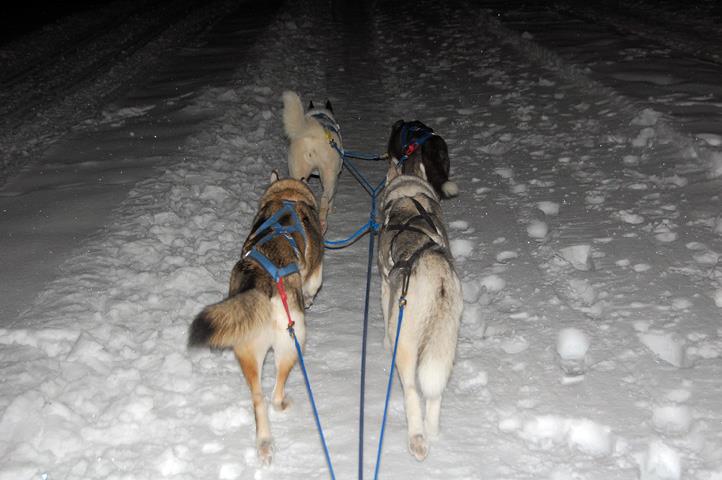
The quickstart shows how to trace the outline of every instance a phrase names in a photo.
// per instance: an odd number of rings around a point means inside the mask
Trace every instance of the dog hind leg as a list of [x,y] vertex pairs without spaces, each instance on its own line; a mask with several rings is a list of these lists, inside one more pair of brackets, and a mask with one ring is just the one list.
[[278,411],[285,411],[291,404],[290,398],[285,395],[285,385],[289,375],[297,360],[297,355],[294,348],[293,341],[286,332],[280,334],[283,337],[281,341],[286,344],[282,346],[276,345],[274,348],[274,356],[276,368],[276,382],[273,390],[272,401],[274,408]]
[[405,407],[407,419],[408,439],[408,447],[411,454],[419,461],[424,460],[428,454],[428,444],[423,432],[421,399],[417,390],[416,383],[416,353],[415,349],[410,349],[405,346],[399,345],[396,362],[403,389],[405,401]]
[[322,284],[323,276],[323,267],[321,263],[316,269],[316,270],[309,274],[303,285],[303,290],[304,308],[308,309],[313,303],[314,299]]
[[263,394],[261,382],[261,370],[267,349],[262,354],[256,349],[238,346],[233,349],[250,389],[253,403],[256,427],[256,441],[258,457],[262,464],[269,465],[271,462],[273,454],[273,449],[267,405]]
[[[336,191],[336,185],[339,172],[335,169],[325,168],[319,172],[323,191],[320,203],[319,214],[323,232],[325,232],[327,227],[327,218],[333,207],[333,202]],[[326,162],[330,165],[332,162]],[[331,155],[335,155],[334,151]]]
[[425,427],[425,431],[429,439],[434,439],[438,436],[439,428],[439,421],[441,401],[441,396],[433,398],[426,398]]
[[291,143],[288,154],[288,160],[289,176],[295,179],[300,180],[304,179],[308,180],[312,172],[313,167],[310,161],[305,158],[308,154],[305,144],[299,141]]

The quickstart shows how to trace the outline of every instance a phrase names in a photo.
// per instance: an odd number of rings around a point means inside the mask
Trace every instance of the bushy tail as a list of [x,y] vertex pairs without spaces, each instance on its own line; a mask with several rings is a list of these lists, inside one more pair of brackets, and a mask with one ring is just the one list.
[[438,398],[444,390],[450,375],[455,355],[458,331],[463,304],[460,281],[445,258],[440,255],[430,254],[420,261],[416,275],[422,279],[437,278],[433,283],[435,288],[434,299],[426,310],[426,318],[423,347],[419,354],[417,371],[420,388],[425,398]]
[[446,199],[456,197],[459,193],[459,189],[456,183],[449,180],[449,166],[450,162],[447,147],[438,140],[434,143],[429,143],[428,147],[425,144],[424,148],[428,148],[429,152],[429,156],[435,159],[424,164],[426,171],[427,178],[441,198]]
[[451,198],[456,197],[459,193],[459,189],[457,184],[451,181],[446,181],[441,185],[442,197],[445,198]]
[[283,94],[283,100],[284,106],[283,115],[284,129],[287,136],[291,139],[295,139],[302,135],[306,127],[306,121],[305,114],[301,100],[297,93],[290,91],[285,91]]
[[206,345],[217,348],[224,348],[233,347],[248,337],[253,331],[261,328],[270,318],[270,303],[268,297],[258,290],[248,290],[225,299],[221,302],[206,307],[196,317],[190,326],[188,344],[190,346],[202,346]]

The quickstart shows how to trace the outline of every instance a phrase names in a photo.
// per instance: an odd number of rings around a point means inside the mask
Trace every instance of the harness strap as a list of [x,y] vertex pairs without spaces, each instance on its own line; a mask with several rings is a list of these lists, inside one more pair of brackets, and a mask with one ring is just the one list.
[[401,136],[401,146],[402,156],[399,160],[399,164],[402,164],[428,140],[432,137],[436,135],[431,128],[414,124],[413,122],[409,122],[402,125],[400,136]]
[[403,279],[401,296],[405,299],[408,291],[411,272],[415,264],[425,251],[435,248],[439,251],[443,251],[443,248],[433,241],[429,241],[416,251],[407,259],[395,263],[390,272],[390,274],[396,270],[403,272]]
[[438,233],[438,227],[434,224],[433,220],[427,210],[421,205],[419,201],[412,197],[410,199],[416,207],[419,214],[427,223],[433,229]]
[[288,319],[288,329],[290,334],[293,335],[293,327],[295,326],[295,322],[292,319],[289,308],[287,296],[284,285],[283,279],[281,276],[276,282],[276,286]]
[[397,231],[397,232],[392,239],[391,244],[393,246],[398,236],[405,231],[410,231],[430,237],[429,233],[419,228],[412,226],[411,223],[421,219],[425,221],[438,236],[443,237],[434,223],[433,220],[428,212],[415,198],[407,197],[411,200],[419,213],[416,215],[409,218],[404,222],[400,224],[390,225],[386,226],[384,230],[391,231]]
[[322,126],[326,130],[335,133],[340,139],[341,135],[341,130],[339,125],[330,115],[325,112],[321,111],[316,112],[309,114],[318,121]]
[[446,247],[434,239],[430,233],[410,224],[420,219],[424,221],[431,227],[438,237],[443,238],[437,227],[434,223],[432,217],[419,201],[411,197],[405,197],[411,200],[419,213],[409,218],[404,222],[400,224],[389,225],[385,227],[385,231],[397,231],[390,243],[391,245],[390,251],[393,252],[395,243],[399,235],[405,231],[411,231],[426,236],[429,240],[418,249],[411,254],[408,258],[394,263],[390,273],[396,270],[400,270],[404,272],[402,287],[402,297],[405,303],[405,298],[408,291],[411,271],[416,262],[424,252],[435,247],[439,251],[445,251]]
[[[305,244],[306,239],[302,224],[298,217],[294,208],[295,202],[284,200],[282,208],[277,211],[270,217],[260,225],[252,235],[251,240],[251,247],[244,256],[253,259],[266,270],[275,282],[288,275],[299,272],[298,266],[295,261],[283,267],[279,267],[257,248],[280,236],[284,237],[293,249],[297,258],[300,257],[300,250],[295,240],[292,235],[294,233],[300,233]],[[291,219],[291,224],[286,226],[280,224],[280,219],[285,215],[289,215]]]

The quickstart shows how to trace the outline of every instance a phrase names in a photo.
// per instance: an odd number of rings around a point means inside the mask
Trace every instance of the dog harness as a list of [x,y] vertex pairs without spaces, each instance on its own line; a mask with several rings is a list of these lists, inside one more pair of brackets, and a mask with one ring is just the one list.
[[340,127],[336,121],[329,115],[323,111],[319,111],[309,114],[318,121],[327,132],[327,136],[330,136],[330,133],[333,132],[341,139],[341,131]]
[[[443,235],[435,225],[431,216],[425,208],[414,198],[407,197],[412,201],[418,212],[418,214],[406,219],[403,223],[385,226],[385,231],[396,231],[390,243],[390,251],[393,257],[394,245],[398,237],[402,232],[411,231],[426,236],[429,240],[423,244],[420,248],[413,252],[408,258],[394,262],[389,274],[397,270],[403,273],[402,296],[405,297],[408,289],[411,271],[418,260],[425,251],[432,249],[443,253],[447,250],[444,244],[438,240],[443,239]],[[439,238],[435,239],[428,231],[412,224],[420,222],[430,226]]]
[[[276,283],[280,279],[293,273],[299,272],[298,265],[294,262],[282,267],[274,264],[268,257],[257,249],[271,240],[280,236],[284,237],[293,249],[297,258],[300,257],[300,250],[292,235],[294,233],[300,233],[305,244],[306,238],[302,225],[294,208],[295,202],[284,200],[282,208],[277,211],[270,217],[260,225],[252,235],[252,247],[244,254],[244,258],[250,258],[254,260],[266,270]],[[291,225],[282,225],[279,220],[285,215],[289,215],[291,219]]]
[[407,122],[402,125],[400,134],[401,140],[401,147],[402,155],[399,160],[399,164],[402,164],[428,140],[433,136],[436,135],[431,128],[419,124],[419,122]]

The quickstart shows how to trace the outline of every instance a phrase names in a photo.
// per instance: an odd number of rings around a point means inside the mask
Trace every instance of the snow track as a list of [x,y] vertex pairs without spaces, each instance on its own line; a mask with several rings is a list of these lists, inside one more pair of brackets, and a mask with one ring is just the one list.
[[[200,308],[224,297],[227,280],[272,169],[286,170],[286,146],[281,123],[281,91],[296,88],[304,102],[331,99],[348,149],[382,153],[389,128],[397,118],[424,120],[446,139],[460,196],[442,204],[464,294],[464,311],[454,371],[442,403],[441,433],[425,462],[416,462],[406,451],[406,428],[400,384],[394,384],[381,471],[385,479],[717,479],[722,472],[720,297],[722,244],[719,187],[695,140],[680,132],[672,121],[590,75],[589,70],[526,36],[523,22],[516,22],[517,33],[471,3],[424,3],[400,23],[406,7],[395,3],[328,11],[305,3],[283,6],[248,51],[230,83],[207,88],[187,109],[218,111],[182,147],[182,153],[157,176],[137,183],[105,229],[88,239],[61,268],[62,277],[44,286],[28,310],[0,333],[0,361],[5,379],[0,390],[0,478],[223,478],[326,478],[326,469],[300,374],[295,368],[286,387],[294,402],[290,411],[270,414],[277,455],[269,469],[256,464],[251,400],[232,353],[185,349],[187,325]],[[356,476],[358,381],[367,242],[362,240],[343,250],[326,252],[324,286],[307,316],[306,362],[338,478]],[[390,353],[384,349],[377,276],[374,271],[368,356],[365,451],[375,452]],[[328,237],[346,236],[367,220],[369,200],[347,171],[342,173]],[[359,164],[374,182],[386,173],[381,163]],[[262,379],[267,394],[274,380],[270,355]],[[367,453],[364,471],[370,476],[374,455]]]
[[[4,146],[0,174],[3,180],[36,157],[52,143],[78,124],[98,114],[99,109],[118,94],[118,90],[138,81],[148,67],[162,61],[167,49],[178,48],[231,9],[231,3],[219,0],[211,4],[188,0],[180,2],[146,2],[139,4],[117,2],[99,8],[102,16],[85,13],[64,19],[56,29],[51,27],[32,38],[35,44],[18,42],[4,47],[11,53],[3,55],[0,97],[0,145]],[[21,55],[17,54],[18,49],[25,52]]]
[[[623,4],[606,2],[596,2],[593,8],[569,3],[556,5],[562,12],[574,16],[578,16],[594,23],[603,23],[625,32],[650,40],[673,49],[682,51],[691,56],[717,63],[722,63],[722,38],[717,30],[709,28],[698,31],[692,28],[680,28],[680,17],[678,12],[673,15],[657,5],[634,5],[630,3]],[[654,10],[658,13],[653,19],[649,17],[649,10]],[[697,18],[696,25],[700,23]]]

